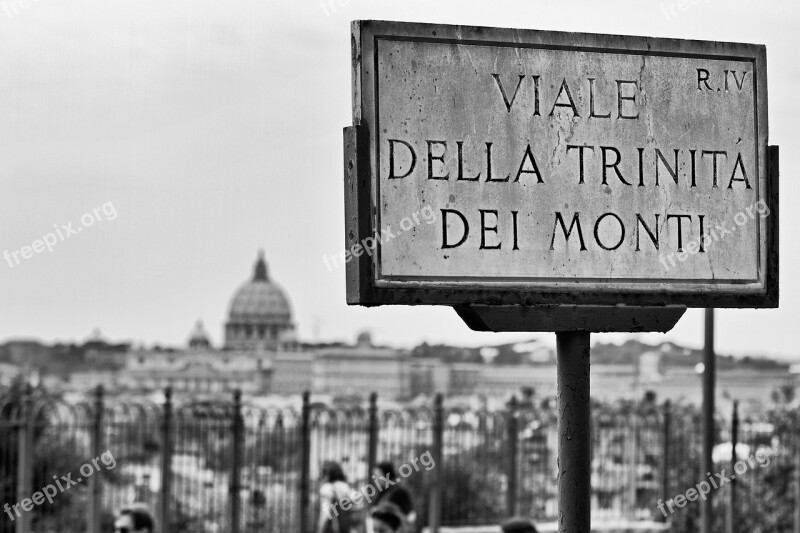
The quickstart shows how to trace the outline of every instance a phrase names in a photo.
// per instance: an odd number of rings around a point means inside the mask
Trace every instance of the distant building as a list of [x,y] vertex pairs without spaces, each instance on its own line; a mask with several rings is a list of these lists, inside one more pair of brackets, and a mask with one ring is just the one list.
[[386,398],[406,398],[410,395],[409,362],[407,353],[399,350],[374,346],[368,334],[361,334],[355,346],[346,346],[307,348],[299,352],[278,354],[274,360],[273,371],[272,392],[278,394],[298,394],[307,390],[317,394],[334,395],[358,395],[365,396],[374,391]]
[[264,253],[259,253],[252,278],[238,289],[232,297],[225,327],[225,337],[223,349],[214,348],[202,322],[198,321],[189,336],[186,349],[176,350],[169,349],[131,350],[126,355],[124,380],[131,388],[154,389],[168,386],[180,392],[218,394],[238,389],[249,394],[265,394],[270,392],[273,361],[278,353],[295,349],[294,330],[289,302],[282,289],[269,279]]
[[316,357],[313,352],[298,352],[294,353],[278,353],[273,360],[273,368],[274,378],[271,384],[271,393],[282,395],[294,395],[301,394],[305,391],[311,391],[314,383],[314,373]]
[[282,289],[269,279],[267,266],[261,251],[255,266],[253,278],[238,289],[231,301],[227,322],[225,326],[225,335],[224,350],[276,351],[286,344],[294,341],[294,328],[291,318],[291,311],[288,299]]
[[452,389],[452,373],[449,365],[442,364],[441,360],[425,358],[426,359],[413,359],[409,361],[408,379],[409,381],[409,396],[414,397],[425,395],[429,396],[439,392],[444,393]]
[[[202,321],[197,321],[189,334],[185,349],[131,348],[128,343],[111,344],[96,333],[82,345],[68,344],[45,345],[35,340],[14,340],[0,346],[0,385],[6,385],[17,376],[57,389],[64,386],[81,391],[103,384],[107,391],[163,389],[168,386],[179,393],[219,395],[238,389],[249,395],[299,395],[305,391],[328,396],[365,396],[376,391],[383,399],[400,400],[441,393],[452,397],[521,398],[532,391],[536,398],[553,398],[556,391],[556,367],[552,349],[537,340],[506,347],[485,347],[471,355],[468,349],[445,347],[439,353],[427,346],[414,357],[408,351],[376,346],[368,333],[361,334],[355,344],[301,344],[296,340],[290,300],[282,288],[270,278],[264,254],[258,253],[251,277],[235,291],[230,300],[221,347],[215,347]],[[643,347],[640,354],[613,348],[602,364],[591,364],[592,397],[599,400],[638,399],[651,390],[658,399],[687,400],[698,404],[701,398],[701,376],[691,361],[689,350],[665,342],[658,348]],[[775,387],[800,383],[800,366],[789,370],[773,363],[744,368],[718,365],[717,390],[719,398],[769,402]],[[524,364],[499,364],[518,360]]]
[[[373,346],[369,334],[361,334],[355,347],[332,348],[320,350],[315,353],[314,378],[312,391],[326,394],[359,394],[366,395],[374,391],[387,398],[406,398],[409,394],[409,365],[405,352],[389,348],[381,348]],[[276,375],[276,380],[280,380],[280,375]]]
[[223,351],[211,349],[190,349],[183,351],[166,351],[144,350],[129,352],[127,364],[124,371],[124,381],[129,387],[139,389],[160,389],[168,386],[179,392],[215,394],[230,392],[237,389],[249,394],[262,394],[269,391],[272,363],[269,355],[265,353],[242,351]]
[[190,334],[188,342],[188,346],[190,350],[208,350],[212,348],[210,339],[201,320],[197,320],[195,327]]
[[127,353],[123,382],[136,389],[155,389],[169,386],[178,392],[216,394],[238,389],[249,394],[299,394],[305,391],[328,395],[367,394],[375,390],[387,398],[406,398],[410,392],[408,355],[404,351],[374,346],[368,334],[361,334],[356,345],[316,346],[300,347],[296,341],[289,300],[282,289],[269,278],[263,254],[258,255],[252,278],[238,289],[232,297],[225,327],[225,338],[222,350],[214,348],[202,323],[198,321],[189,336],[186,350],[132,350]]
[[476,394],[484,396],[495,396],[506,397],[513,394],[520,395],[523,387],[529,387],[535,390],[537,395],[544,395],[555,394],[556,382],[555,365],[519,366],[515,365],[457,364],[453,364],[450,370],[450,387],[447,393],[452,395],[461,396]]
[[637,360],[638,368],[638,381],[643,384],[660,382],[663,378],[663,368],[661,364],[661,354],[657,351],[653,350],[642,353]]
[[103,367],[118,367],[124,365],[126,359],[126,355],[130,348],[130,343],[113,343],[109,342],[102,337],[99,330],[95,330],[90,338],[83,344],[82,348],[84,360],[89,363]]
[[71,389],[76,390],[88,390],[93,389],[99,386],[103,387],[106,393],[113,392],[119,390],[127,384],[121,373],[117,371],[92,369],[93,370],[82,370],[70,373],[65,384]]
[[51,348],[36,340],[13,340],[6,343],[2,348],[2,353],[0,353],[0,359],[16,365],[25,366],[41,367],[45,366],[50,362],[51,354]]

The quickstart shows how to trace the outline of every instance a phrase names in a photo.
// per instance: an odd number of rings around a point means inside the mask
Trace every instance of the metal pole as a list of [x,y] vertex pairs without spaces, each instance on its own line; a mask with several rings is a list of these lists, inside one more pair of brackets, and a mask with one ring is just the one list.
[[444,423],[444,419],[443,398],[442,394],[437,394],[435,398],[432,443],[432,452],[434,463],[438,466],[430,471],[429,514],[429,529],[430,533],[438,533],[442,515],[441,482],[440,474],[443,468],[442,462]]
[[[670,498],[670,457],[671,417],[671,404],[670,400],[666,400],[664,404],[663,425],[663,446],[662,469],[662,497],[665,502]],[[666,514],[662,520],[667,521]]]
[[577,332],[557,332],[557,379],[558,421],[558,451],[559,533],[587,533],[591,531],[591,437],[590,424],[591,420],[590,397],[590,333],[582,330]]
[[627,518],[631,520],[635,520],[636,511],[637,489],[637,454],[638,438],[639,414],[634,412],[631,417],[631,421],[629,426],[630,436],[626,440],[629,447],[628,460],[628,487],[627,494],[628,501]]
[[[32,489],[33,451],[34,447],[33,438],[34,415],[33,410],[32,388],[30,383],[26,383],[22,390],[20,413],[18,441],[18,468],[17,491],[17,501],[21,502],[31,496]],[[20,518],[16,518],[15,533],[31,533],[31,513],[23,512]]]
[[309,533],[310,485],[311,437],[310,415],[311,417],[310,395],[310,391],[305,391],[303,395],[302,402],[301,439],[301,464],[299,485],[300,493],[299,503],[300,507],[299,527],[300,533]]
[[[715,373],[714,324],[714,309],[709,308],[705,310],[704,368],[703,377],[703,449],[701,478],[711,474],[714,466],[712,456],[714,441],[714,427]],[[712,533],[713,513],[712,499],[713,493],[709,493],[707,498],[701,504],[701,533]]]
[[169,533],[171,524],[170,510],[172,483],[172,426],[172,392],[171,388],[167,387],[164,393],[165,398],[163,408],[163,415],[161,431],[162,443],[161,470],[161,479],[159,511],[160,532]]
[[[737,455],[736,451],[738,440],[738,401],[734,401],[733,406],[731,426],[731,472],[733,472],[737,459]],[[729,494],[728,509],[726,525],[726,533],[734,533],[737,529],[735,525],[735,498],[736,480],[732,478],[729,483]]]
[[369,409],[368,414],[369,418],[368,439],[368,464],[367,479],[369,479],[377,465],[377,455],[379,439],[377,400],[377,393],[371,392],[369,400]]
[[241,390],[234,390],[233,405],[232,439],[231,450],[231,469],[229,483],[229,494],[228,521],[230,533],[238,533],[240,529],[241,479],[242,451],[244,440],[244,427],[242,415],[241,394]]
[[794,479],[795,483],[794,490],[794,533],[800,533],[800,434],[795,428],[794,435],[794,439],[793,443],[794,449]]
[[508,516],[516,515],[517,497],[518,452],[518,402],[516,396],[512,396],[508,406],[508,424],[507,429],[509,461],[508,460],[507,485],[507,512]]
[[[101,479],[102,471],[98,470],[89,480],[88,511],[87,528],[89,533],[100,533],[101,529],[101,508],[102,504],[101,497]],[[99,458],[102,452],[103,440],[103,395],[104,393],[102,385],[98,385],[95,391],[92,432],[91,436],[92,454],[93,458]]]

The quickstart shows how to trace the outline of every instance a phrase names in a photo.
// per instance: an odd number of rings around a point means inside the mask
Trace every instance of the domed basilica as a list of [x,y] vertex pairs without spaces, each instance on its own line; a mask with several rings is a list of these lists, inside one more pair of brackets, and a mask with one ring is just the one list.
[[252,279],[238,289],[231,300],[225,331],[224,350],[275,350],[280,347],[294,342],[294,329],[289,301],[282,289],[269,278],[267,265],[261,251],[255,265]]
[[167,349],[133,350],[128,354],[124,376],[119,385],[142,389],[157,389],[169,386],[176,391],[217,394],[239,389],[246,393],[292,395],[308,390],[324,394],[369,390],[378,385],[391,397],[404,396],[407,390],[408,372],[404,364],[405,354],[393,349],[373,347],[369,335],[362,335],[355,346],[332,343],[321,345],[306,344],[301,347],[296,339],[290,303],[283,289],[270,278],[263,252],[259,252],[250,279],[237,289],[230,301],[221,349],[215,348],[201,321],[197,322],[189,337],[186,350]]

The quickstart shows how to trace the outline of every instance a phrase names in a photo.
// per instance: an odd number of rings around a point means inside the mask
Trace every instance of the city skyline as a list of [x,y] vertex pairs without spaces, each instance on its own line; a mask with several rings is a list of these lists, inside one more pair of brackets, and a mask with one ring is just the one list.
[[[140,339],[106,337],[100,327],[93,329],[87,336],[67,339],[45,339],[33,337],[11,336],[0,340],[0,345],[9,342],[27,341],[42,342],[46,344],[79,344],[95,340],[113,343],[128,343],[134,348],[154,347],[184,349],[200,331],[209,340],[212,347],[221,348],[225,347],[224,332],[227,321],[223,319],[218,336],[213,333],[213,328],[200,316],[188,330],[183,341],[170,343],[157,340],[148,342]],[[555,343],[544,334],[523,333],[502,335],[504,341],[490,335],[485,341],[468,344],[450,343],[444,342],[439,344],[470,348],[498,346],[512,344],[523,346],[532,342],[555,351]],[[673,343],[680,347],[697,349],[702,347],[669,338],[665,335],[655,334],[606,334],[593,340],[593,344],[619,344],[633,339],[656,346],[666,343]],[[312,338],[296,338],[298,342],[305,343],[357,344],[361,335],[365,333],[372,337],[372,331],[368,329],[356,330],[353,338],[339,337],[323,338],[319,336]],[[719,356],[762,357],[787,362],[800,362],[800,358],[791,354],[769,354],[753,352],[746,353],[722,352],[717,351]],[[240,290],[253,278],[252,273],[250,278],[244,281],[228,299],[224,312],[228,313]],[[390,345],[397,348],[410,349],[428,341],[423,340],[413,344]],[[258,257],[254,262],[255,276],[258,276],[258,263],[263,253],[259,250]],[[290,311],[292,307],[291,294],[286,294]],[[275,284],[282,289],[279,283],[270,278],[270,283]],[[269,278],[269,266],[267,262],[266,274]],[[295,329],[297,324],[293,322]]]

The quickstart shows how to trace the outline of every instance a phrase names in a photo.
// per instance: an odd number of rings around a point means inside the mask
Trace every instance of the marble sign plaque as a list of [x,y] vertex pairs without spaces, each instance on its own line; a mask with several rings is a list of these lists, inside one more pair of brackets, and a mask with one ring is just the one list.
[[766,49],[758,45],[370,21],[353,23],[353,90],[354,126],[359,126],[361,197],[348,200],[348,224],[361,224],[348,236],[346,261],[353,277],[368,277],[357,284],[356,303],[534,303],[669,304],[756,307],[776,305],[777,252],[770,256],[777,214],[777,183],[771,183],[767,142]]

